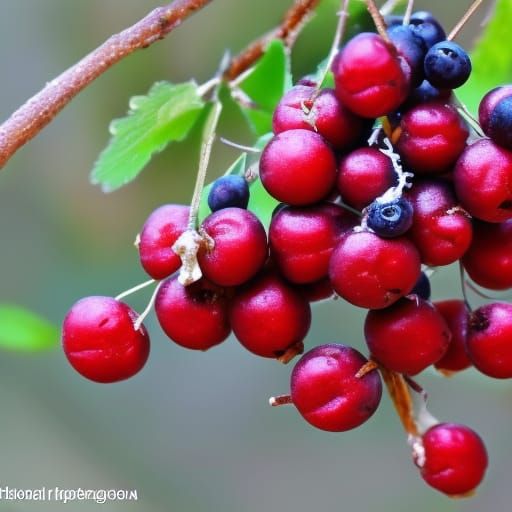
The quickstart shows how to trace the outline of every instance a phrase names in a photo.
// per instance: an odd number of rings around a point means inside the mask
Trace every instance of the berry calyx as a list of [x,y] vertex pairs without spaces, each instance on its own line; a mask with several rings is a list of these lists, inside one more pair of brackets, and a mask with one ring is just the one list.
[[236,175],[227,175],[219,178],[214,182],[209,192],[207,201],[210,209],[213,212],[230,207],[247,208],[250,194],[248,183],[242,176]]
[[230,305],[230,319],[234,334],[241,344],[248,350],[261,357],[278,358],[282,356],[290,349],[295,348],[298,354],[302,352],[301,345],[310,327],[311,319],[311,311],[309,303],[299,290],[294,288],[273,272],[264,272],[249,283],[238,289]]
[[395,48],[384,41],[379,35],[372,33],[361,33],[350,40],[341,50],[334,62],[332,70],[334,75],[336,93],[344,105],[355,113],[363,117],[374,118],[390,113],[397,108],[406,98],[409,91],[411,70],[405,59],[399,54]]
[[274,133],[278,134],[293,129],[304,129],[317,132],[338,151],[350,149],[360,138],[367,125],[367,121],[355,115],[342,104],[335,94],[333,89],[322,89],[318,94],[314,86],[296,85],[283,96],[274,111],[272,124]]
[[253,277],[263,267],[268,255],[267,239],[264,227],[256,216],[250,211],[239,208],[225,208],[212,214],[205,219],[202,225],[202,230],[213,242],[213,249],[204,248],[199,251],[198,256],[199,265],[205,277],[216,284],[223,286],[235,286],[243,284]]
[[145,328],[142,324],[136,331],[134,324],[138,317],[137,313],[124,303],[111,297],[97,296],[90,296],[80,300],[73,305],[65,317],[62,330],[62,343],[64,352],[69,362],[78,373],[90,380],[101,383],[110,383],[128,379],[140,371],[146,363],[150,348],[150,340]]
[[483,373],[494,378],[512,378],[512,304],[500,302],[483,305],[470,315],[467,342],[467,351],[470,358],[476,368]]
[[366,217],[367,226],[378,235],[384,237],[396,237],[402,235],[410,229],[413,219],[413,208],[410,202],[403,197],[399,197],[390,201],[383,201],[378,199],[371,203],[366,211],[367,219]]
[[467,426],[453,423],[440,423],[428,429],[422,437],[422,442],[424,450],[424,462],[420,467],[422,477],[427,484],[439,491],[450,496],[464,496],[473,491],[483,480],[488,463],[488,458],[485,446],[479,435]]
[[352,228],[357,223],[357,217],[338,205],[330,203],[321,203],[310,207],[297,207],[285,206],[276,213],[272,219],[269,230],[269,235],[271,254],[280,271],[286,279],[295,283],[311,283],[327,277],[330,257],[333,250],[343,233]]
[[353,348],[339,344],[329,344],[316,347],[303,355],[294,367],[291,377],[291,394],[292,402],[304,419],[317,428],[333,432],[340,432],[349,430],[359,426],[371,417],[379,405],[382,392],[382,386],[379,372],[373,370],[360,377],[356,374],[368,361],[362,354]]
[[448,349],[451,333],[443,318],[437,311],[432,304],[420,298],[414,299],[403,299],[387,309],[369,311],[366,318],[364,328],[365,338],[372,357],[389,370],[410,375],[414,375],[440,360]]
[[425,78],[434,86],[443,89],[454,89],[459,87],[467,81],[471,73],[472,68],[470,59],[466,51],[459,45],[451,41],[445,41],[434,44],[428,51],[425,57],[424,64]]
[[335,249],[332,255],[329,268],[329,274],[334,290],[342,297],[349,302],[357,306],[366,308],[377,309],[388,307],[402,297],[410,293],[417,281],[421,272],[419,255],[415,247],[407,238],[403,237],[384,239],[373,233],[365,231],[354,231],[344,235]]
[[209,282],[204,278],[185,287],[179,282],[177,277],[173,276],[164,282],[157,293],[155,304],[155,311],[161,327],[168,337],[177,344],[189,349],[198,350],[207,350],[225,340],[231,331],[228,315],[228,298],[225,290]]
[[314,132],[302,129],[294,129],[279,134],[272,138],[263,151],[260,162],[260,177],[263,185],[268,192],[279,201],[298,206],[312,204],[321,200],[327,196],[335,183],[336,175],[336,162],[335,157],[331,149],[321,136]]
[[177,241],[181,234],[187,230],[190,208],[184,205],[168,204],[160,207],[153,211],[146,221],[142,229],[138,246],[141,264],[146,272],[154,279],[162,279],[168,277],[181,267],[181,259],[172,249],[173,244]]

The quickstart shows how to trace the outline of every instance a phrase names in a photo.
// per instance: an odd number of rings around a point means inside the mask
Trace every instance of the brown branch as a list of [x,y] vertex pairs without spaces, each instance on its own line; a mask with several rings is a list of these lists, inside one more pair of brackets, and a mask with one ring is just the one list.
[[291,47],[294,43],[297,36],[301,29],[308,20],[314,9],[319,4],[320,0],[296,0],[291,8],[286,12],[281,25],[247,46],[240,54],[234,57],[225,75],[228,80],[232,80],[240,75],[249,68],[261,57],[270,41],[276,39],[282,39],[287,47]]
[[117,34],[112,36],[103,44],[49,83],[38,93],[30,99],[15,112],[0,127],[0,168],[2,168],[18,149],[39,133],[76,95],[113,65],[136,50],[144,48],[163,38],[189,16],[207,5],[212,0],[176,0],[169,4],[155,9],[144,18],[132,26]]

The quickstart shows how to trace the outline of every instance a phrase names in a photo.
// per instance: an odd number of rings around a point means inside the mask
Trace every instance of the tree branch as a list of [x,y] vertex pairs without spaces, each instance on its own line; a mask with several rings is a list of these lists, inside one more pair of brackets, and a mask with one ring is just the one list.
[[[103,44],[49,83],[38,93],[30,99],[15,112],[0,127],[0,170],[18,149],[37,135],[76,95],[117,62],[137,50],[145,48],[164,37],[183,22],[190,15],[206,6],[212,0],[174,0],[172,3],[154,10],[141,20],[118,34],[112,36]],[[232,80],[246,70],[262,56],[269,41],[276,38],[282,39],[287,46],[292,46],[299,32],[320,0],[295,0],[293,5],[286,13],[280,26],[250,45],[233,59],[226,73],[226,78]]]
[[274,39],[282,39],[289,48],[293,45],[297,36],[301,29],[308,20],[315,7],[319,4],[320,0],[295,0],[294,4],[286,13],[280,26],[271,31],[245,48],[239,55],[234,57],[225,75],[228,80],[233,80],[249,68],[256,61],[261,57],[270,41]]
[[163,38],[189,16],[207,5],[212,0],[176,0],[169,4],[155,9],[144,18],[132,26],[117,34],[112,36],[103,44],[49,83],[38,93],[30,99],[15,112],[0,127],[0,168],[2,168],[18,149],[38,134],[76,95],[113,65],[136,50],[144,48]]

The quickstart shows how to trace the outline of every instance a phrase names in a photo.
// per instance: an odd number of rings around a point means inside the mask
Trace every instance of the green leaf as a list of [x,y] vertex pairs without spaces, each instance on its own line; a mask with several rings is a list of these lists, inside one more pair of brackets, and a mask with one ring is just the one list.
[[240,83],[239,87],[247,97],[253,107],[249,108],[241,103],[242,108],[257,135],[261,135],[271,130],[271,123],[273,110],[286,90],[291,87],[292,81],[291,77],[289,53],[281,40],[273,40],[269,44],[263,56],[257,63],[247,77]]
[[497,0],[494,14],[488,24],[484,29],[471,54],[471,59],[473,68],[471,76],[467,83],[457,90],[457,97],[476,115],[479,103],[484,95],[491,89],[497,86],[512,82],[512,53],[508,42],[510,34],[510,21],[512,17],[512,0]]
[[59,343],[60,335],[59,329],[40,316],[22,308],[12,305],[0,304],[0,348],[5,349],[28,352],[49,349],[53,348]]
[[173,84],[166,82],[157,82],[152,87],[147,96],[136,96],[130,99],[130,109],[127,116],[113,121],[110,126],[111,140],[95,164],[91,177],[91,183],[101,185],[105,192],[112,191],[132,181],[142,170],[150,160],[152,155],[163,150],[169,142],[183,140],[187,135],[199,116],[204,104],[198,93],[198,88],[196,82],[188,82],[180,84]]

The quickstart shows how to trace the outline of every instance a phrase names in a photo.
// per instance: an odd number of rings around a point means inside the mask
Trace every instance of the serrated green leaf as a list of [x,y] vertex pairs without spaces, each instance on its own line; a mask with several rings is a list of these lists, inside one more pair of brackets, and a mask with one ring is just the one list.
[[239,87],[247,96],[254,107],[252,108],[242,105],[242,110],[247,116],[255,132],[259,135],[268,132],[271,128],[272,112],[284,93],[292,84],[289,53],[284,44],[281,40],[275,40],[270,42],[263,56],[257,63],[247,77],[240,83]]
[[147,96],[135,96],[129,102],[130,110],[127,116],[113,121],[110,126],[112,137],[107,147],[100,155],[91,174],[91,182],[102,186],[103,190],[107,192],[115,190],[133,180],[142,170],[150,160],[152,155],[163,150],[169,142],[183,140],[189,132],[205,104],[198,94],[197,85],[194,81],[180,84],[173,84],[166,82],[157,82],[152,87]]
[[512,82],[512,53],[508,44],[510,33],[510,21],[512,17],[512,0],[497,0],[494,13],[492,17],[477,41],[471,54],[472,70],[471,76],[467,83],[456,91],[458,97],[468,108],[472,113],[476,114],[480,100],[492,88]]
[[40,316],[25,309],[12,305],[0,304],[0,348],[17,351],[29,352],[50,349],[58,345],[60,337],[59,329]]

